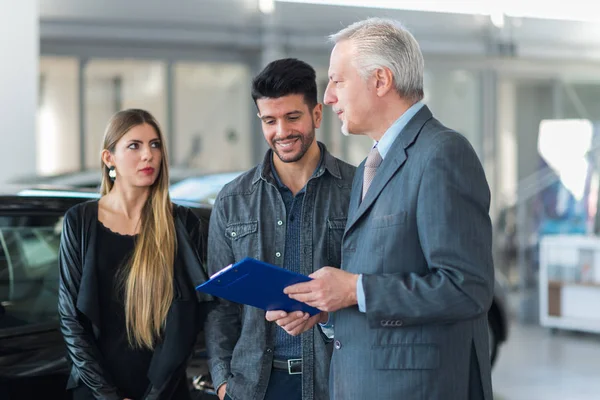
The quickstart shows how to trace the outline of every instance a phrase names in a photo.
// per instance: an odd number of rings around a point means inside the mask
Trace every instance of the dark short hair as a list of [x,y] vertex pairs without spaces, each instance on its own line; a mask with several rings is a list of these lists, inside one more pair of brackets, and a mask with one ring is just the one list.
[[252,86],[252,97],[256,105],[257,100],[263,98],[278,98],[295,94],[303,94],[305,102],[311,110],[317,105],[317,94],[316,73],[313,67],[302,61],[294,58],[278,59],[270,63],[253,79]]

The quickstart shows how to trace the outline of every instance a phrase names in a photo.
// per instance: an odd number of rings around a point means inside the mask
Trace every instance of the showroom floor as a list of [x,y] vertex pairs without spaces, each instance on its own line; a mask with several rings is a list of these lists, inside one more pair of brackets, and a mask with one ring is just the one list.
[[565,331],[552,332],[535,324],[523,325],[513,322],[509,339],[500,350],[498,360],[493,371],[494,400],[591,400],[600,399],[600,335],[596,335]]

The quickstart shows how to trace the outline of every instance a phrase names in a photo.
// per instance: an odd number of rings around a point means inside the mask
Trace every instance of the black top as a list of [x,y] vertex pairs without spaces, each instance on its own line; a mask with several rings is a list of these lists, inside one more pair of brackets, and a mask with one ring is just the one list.
[[[81,203],[69,209],[65,215],[62,229],[59,256],[60,275],[58,301],[61,331],[72,363],[67,389],[72,389],[83,385],[88,387],[94,397],[109,400],[122,400],[119,390],[107,374],[98,344],[102,331],[99,282],[100,268],[98,262],[100,255],[97,239],[103,229],[98,222],[98,200]],[[212,307],[212,296],[199,292],[193,289],[208,279],[206,271],[201,262],[201,257],[206,253],[207,222],[199,218],[190,208],[174,205],[175,228],[179,264],[174,269],[174,280],[175,298],[169,309],[162,339],[155,349],[147,374],[151,386],[145,400],[175,400],[183,397],[174,394],[181,382],[185,383],[186,364],[192,352],[206,315]]]
[[99,308],[100,314],[100,334],[98,340],[98,346],[103,358],[103,366],[108,379],[118,388],[119,394],[125,398],[138,399],[142,398],[149,386],[149,381],[147,375],[152,357],[153,351],[146,349],[132,348],[128,341],[126,330],[124,302],[123,268],[132,255],[135,243],[135,236],[122,235],[114,232],[100,223],[96,243],[97,251]]

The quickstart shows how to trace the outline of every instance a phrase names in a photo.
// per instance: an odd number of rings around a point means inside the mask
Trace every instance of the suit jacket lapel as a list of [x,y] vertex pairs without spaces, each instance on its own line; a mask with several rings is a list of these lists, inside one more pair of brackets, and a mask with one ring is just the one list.
[[[349,205],[348,216],[347,218],[349,222],[353,220],[354,216],[358,211],[360,204],[360,199],[362,191],[362,185],[364,173],[364,160],[357,168],[353,182]],[[348,224],[345,225],[348,226]]]
[[433,117],[427,106],[423,106],[416,115],[412,118],[393,143],[390,149],[378,170],[364,199],[361,203],[360,199],[362,194],[362,183],[364,171],[364,160],[356,173],[358,178],[360,175],[360,181],[355,181],[351,196],[348,222],[346,228],[346,234],[353,226],[365,213],[377,198],[387,183],[403,165],[407,159],[406,149],[413,144],[422,128],[427,121]]

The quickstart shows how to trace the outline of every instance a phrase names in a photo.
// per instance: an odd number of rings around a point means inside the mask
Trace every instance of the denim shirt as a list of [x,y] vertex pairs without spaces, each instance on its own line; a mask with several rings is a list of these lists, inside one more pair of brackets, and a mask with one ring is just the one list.
[[[249,256],[283,267],[286,232],[286,208],[271,169],[273,152],[269,149],[263,162],[225,186],[217,197],[211,216],[208,244],[208,270],[211,275],[230,264]],[[217,305],[208,315],[205,329],[210,371],[216,388],[226,382],[228,395],[235,400],[264,399],[272,367],[276,330],[281,328],[265,319],[265,311],[252,307],[236,304],[220,299]],[[350,194],[355,168],[329,154],[323,144],[319,143],[321,151],[325,153],[322,165],[308,181],[302,211],[302,228],[300,240],[301,257],[300,272],[307,275],[324,266],[341,267],[341,242],[346,223]],[[325,340],[319,328],[315,327],[301,335],[303,366],[302,382],[303,400],[328,400],[328,385],[329,367],[332,350],[331,343]]]
[[[287,218],[285,222],[286,232],[283,267],[293,272],[300,273],[301,254],[302,210],[304,206],[304,195],[306,192],[306,185],[295,194],[282,182],[272,164],[272,173],[285,205]],[[284,329],[277,329],[276,332],[274,354],[275,358],[281,360],[292,359],[301,357],[301,337],[289,335]],[[321,156],[318,164],[313,172],[313,176],[318,173],[323,161],[324,152],[321,150]]]

